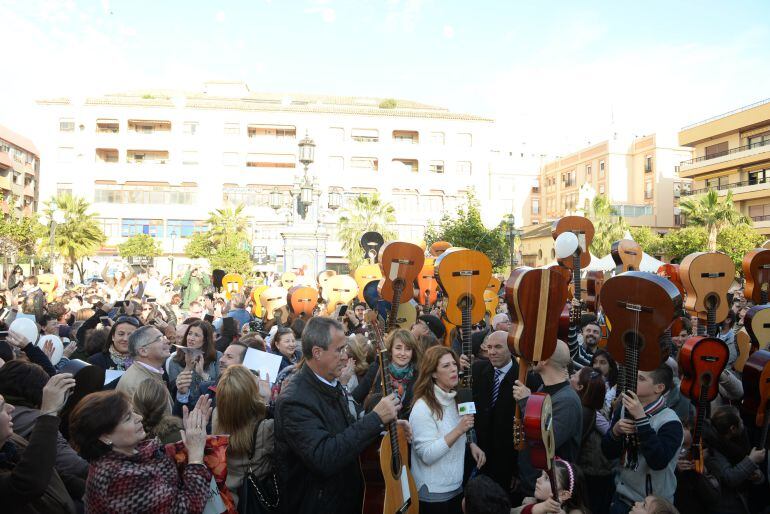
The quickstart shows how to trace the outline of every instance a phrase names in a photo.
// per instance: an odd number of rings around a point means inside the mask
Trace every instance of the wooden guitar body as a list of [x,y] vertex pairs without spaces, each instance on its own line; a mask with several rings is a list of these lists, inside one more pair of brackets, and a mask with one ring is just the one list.
[[233,294],[239,293],[243,293],[244,283],[243,277],[239,274],[233,273],[227,273],[222,279],[222,287],[224,291],[226,299],[229,300],[231,299]]
[[[391,439],[387,434],[382,439],[379,452],[380,460],[380,465],[383,475],[385,486],[385,493],[383,513],[396,513],[401,512],[411,514],[417,514],[419,510],[419,503],[418,492],[413,477],[408,469],[409,457],[409,447],[404,428],[396,423],[399,457],[398,461],[392,457],[393,450]],[[410,502],[407,510],[402,510],[404,503],[404,497],[402,491],[402,482],[407,483],[410,496]],[[394,462],[401,466],[393,466]]]
[[768,421],[768,408],[770,408],[770,351],[764,350],[758,350],[751,355],[746,362],[743,372],[742,379],[744,390],[744,397],[742,406],[745,411],[755,415],[755,423],[757,427],[764,427]]
[[269,287],[260,293],[260,301],[264,318],[268,321],[275,319],[276,315],[276,311],[287,306],[287,290],[282,287]]
[[680,273],[680,266],[677,264],[663,264],[658,268],[657,273],[658,275],[666,278],[673,283],[682,294],[685,294],[684,286],[681,280]]
[[680,370],[683,374],[680,389],[681,393],[697,403],[701,398],[707,402],[714,400],[718,393],[719,377],[726,366],[729,358],[729,351],[726,344],[721,339],[699,336],[687,338],[679,353],[678,360]]
[[588,271],[586,275],[586,296],[585,301],[588,311],[596,313],[599,306],[599,297],[602,286],[604,282],[604,271]]
[[736,343],[738,351],[738,357],[733,365],[734,369],[740,373],[742,373],[747,360],[752,353],[759,348],[753,348],[752,340],[747,331],[745,325],[736,334]]
[[304,286],[295,286],[288,290],[287,298],[287,302],[292,313],[299,317],[307,319],[313,316],[314,310],[318,302],[318,292],[315,288]]
[[620,273],[630,271],[638,271],[643,255],[642,247],[635,241],[627,239],[622,239],[613,243],[611,249],[611,254],[616,266],[616,273]]
[[364,301],[363,292],[367,284],[373,281],[378,281],[383,279],[379,264],[369,263],[371,264],[363,264],[356,269],[353,276],[357,284],[359,292],[358,297],[359,301]]
[[358,287],[354,278],[348,275],[334,275],[326,280],[323,291],[323,295],[326,305],[326,313],[329,315],[333,314],[338,305],[348,304],[358,296]]
[[698,252],[685,256],[680,265],[680,278],[687,294],[684,306],[686,310],[704,320],[709,309],[713,309],[716,323],[720,323],[726,318],[729,308],[726,296],[734,278],[735,270],[733,262],[726,254],[719,252]]
[[263,318],[264,314],[262,308],[262,304],[260,298],[261,293],[268,289],[270,287],[266,285],[260,285],[253,288],[251,295],[254,304],[252,312],[256,318]]
[[294,286],[297,279],[297,275],[292,272],[288,271],[281,274],[281,286],[288,291]]
[[317,281],[319,290],[319,294],[322,300],[326,301],[326,298],[324,294],[324,288],[328,280],[332,277],[337,275],[337,272],[333,270],[324,270],[318,274]]
[[526,439],[529,445],[530,459],[533,467],[546,471],[550,480],[554,499],[558,497],[558,490],[553,471],[553,463],[555,455],[555,439],[553,429],[553,415],[550,395],[538,392],[531,395],[527,400],[523,421]]
[[393,326],[390,328],[400,328],[408,330],[413,326],[417,319],[417,309],[410,303],[404,303],[398,305],[396,316],[393,322]]
[[435,278],[434,258],[426,258],[424,264],[417,277],[416,283],[418,292],[417,300],[419,304],[426,307],[435,304],[438,298],[438,283]]
[[491,318],[496,314],[499,303],[499,291],[502,283],[497,277],[492,277],[483,294],[486,307],[486,312]]
[[415,244],[403,242],[389,242],[382,246],[378,255],[384,281],[380,290],[381,297],[387,301],[394,302],[395,288],[400,288],[400,293],[396,299],[396,303],[405,303],[413,299],[413,284],[424,264],[425,259],[423,250]]
[[452,247],[451,243],[444,241],[437,241],[430,246],[429,251],[430,255],[436,258],[440,256],[447,250]]
[[[591,256],[589,250],[595,231],[593,223],[587,218],[580,216],[565,216],[556,221],[552,225],[552,236],[554,240],[561,234],[565,232],[572,232],[577,236],[579,244],[581,250],[579,268],[585,268],[590,264]],[[563,266],[573,269],[573,259],[568,257],[563,259],[557,259],[557,262]]]
[[744,294],[745,298],[756,305],[760,305],[768,303],[768,290],[770,287],[770,250],[763,248],[757,248],[747,253],[744,257],[742,263],[743,274],[746,281],[745,285]]
[[486,309],[486,305],[484,301],[484,291],[491,278],[492,272],[492,266],[488,257],[479,251],[457,248],[453,248],[444,252],[435,262],[435,275],[441,288],[448,300],[445,314],[448,321],[455,325],[463,325],[462,310],[465,302],[470,302],[470,323],[477,323],[483,319]]
[[770,341],[770,305],[756,305],[747,310],[744,320],[744,327],[751,340],[751,346],[755,349],[764,348]]
[[511,318],[511,327],[509,331],[507,342],[508,347],[511,353],[515,354],[515,335],[519,330],[517,326],[519,322],[516,312],[515,302],[516,290],[516,285],[522,275],[533,268],[525,266],[521,266],[512,270],[508,278],[505,282],[505,294],[504,299],[507,306],[509,315]]

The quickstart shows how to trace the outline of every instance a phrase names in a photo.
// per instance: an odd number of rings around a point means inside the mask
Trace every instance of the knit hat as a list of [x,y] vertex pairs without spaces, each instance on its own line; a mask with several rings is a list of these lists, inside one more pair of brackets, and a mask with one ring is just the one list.
[[416,318],[419,320],[425,322],[428,327],[433,334],[440,340],[444,338],[445,334],[445,328],[443,324],[439,318],[433,315],[423,315]]

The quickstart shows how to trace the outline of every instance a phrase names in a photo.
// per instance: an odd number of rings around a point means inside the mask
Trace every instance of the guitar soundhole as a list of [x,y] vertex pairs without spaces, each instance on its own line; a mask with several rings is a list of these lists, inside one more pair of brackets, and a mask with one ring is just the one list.
[[458,302],[458,307],[463,310],[467,309],[472,310],[474,305],[474,297],[467,295],[463,295]]
[[623,342],[624,346],[633,350],[641,350],[644,346],[644,342],[642,338],[636,333],[631,331],[627,331],[623,336]]
[[709,310],[716,309],[719,303],[719,299],[718,295],[713,294],[709,294],[704,300],[704,305],[708,311]]

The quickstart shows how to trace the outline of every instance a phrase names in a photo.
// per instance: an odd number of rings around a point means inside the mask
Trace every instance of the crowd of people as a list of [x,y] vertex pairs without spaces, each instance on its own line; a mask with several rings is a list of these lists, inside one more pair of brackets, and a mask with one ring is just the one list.
[[[3,512],[44,513],[222,513],[361,513],[367,486],[361,472],[360,457],[379,445],[388,424],[395,423],[408,435],[410,468],[422,513],[672,514],[677,513],[752,514],[770,512],[767,449],[753,447],[758,428],[737,406],[744,395],[739,372],[733,366],[739,354],[735,339],[748,306],[739,289],[732,292],[732,311],[718,331],[730,350],[730,363],[719,378],[719,392],[704,426],[705,471],[697,472],[689,454],[695,413],[691,401],[680,394],[676,353],[694,329],[687,319],[673,339],[672,356],[657,369],[638,373],[636,393],[620,391],[620,367],[601,344],[601,315],[586,313],[581,320],[577,348],[558,340],[554,354],[530,368],[525,381],[519,381],[519,363],[507,344],[512,321],[505,307],[472,328],[473,357],[461,355],[459,333],[448,336],[439,312],[419,313],[415,324],[386,333],[387,367],[380,369],[374,332],[365,314],[374,307],[358,301],[340,318],[320,315],[270,325],[255,317],[250,288],[231,294],[215,290],[208,271],[192,265],[175,285],[152,269],[121,272],[87,283],[42,292],[36,276],[25,276],[19,267],[4,278],[0,307],[0,490]],[[517,450],[512,437],[513,418],[536,390],[551,395],[556,460],[552,477],[532,464],[529,445]],[[280,356],[278,376],[264,376],[242,365],[250,348]],[[475,414],[459,414],[457,392],[461,375],[470,373]],[[103,369],[105,382],[88,390],[76,383],[87,365]],[[36,338],[12,329],[14,321],[28,318],[37,326]],[[624,458],[624,439],[633,435],[639,441],[636,459]],[[60,353],[50,341],[38,344],[48,334],[63,342]]]

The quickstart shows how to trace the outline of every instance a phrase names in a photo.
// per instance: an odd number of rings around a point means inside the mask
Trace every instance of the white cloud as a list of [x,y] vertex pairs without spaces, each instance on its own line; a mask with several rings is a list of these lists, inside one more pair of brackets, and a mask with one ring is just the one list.
[[215,18],[217,22],[221,23],[225,21],[226,17],[225,12],[220,10],[215,14]]
[[334,8],[328,7],[310,7],[312,8],[307,8],[303,11],[307,14],[313,14],[320,13],[321,17],[325,23],[332,23],[336,21],[336,12]]
[[391,31],[413,32],[420,19],[424,5],[427,0],[389,0],[387,4],[387,13],[385,17],[384,23],[386,30]]
[[137,30],[133,27],[125,26],[120,24],[119,29],[119,33],[127,37],[133,37],[137,35]]
[[454,37],[455,33],[455,32],[454,28],[450,25],[445,25],[443,28],[442,33],[443,31],[443,36],[448,39],[452,39]]

